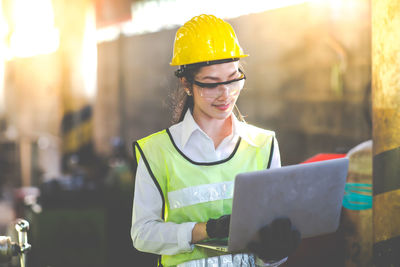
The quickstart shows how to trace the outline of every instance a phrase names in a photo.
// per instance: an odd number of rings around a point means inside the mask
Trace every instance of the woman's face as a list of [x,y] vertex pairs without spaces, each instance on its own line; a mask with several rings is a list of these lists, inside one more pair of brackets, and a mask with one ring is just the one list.
[[[193,115],[195,119],[207,119],[205,120],[213,119],[224,120],[230,116],[239,95],[240,91],[235,89],[237,87],[243,86],[244,80],[241,81],[230,84],[222,84],[212,88],[205,88],[193,82],[193,92],[194,102]],[[231,81],[242,77],[242,73],[238,69],[239,64],[237,61],[231,62],[206,66],[202,67],[194,77],[195,82],[207,84]]]

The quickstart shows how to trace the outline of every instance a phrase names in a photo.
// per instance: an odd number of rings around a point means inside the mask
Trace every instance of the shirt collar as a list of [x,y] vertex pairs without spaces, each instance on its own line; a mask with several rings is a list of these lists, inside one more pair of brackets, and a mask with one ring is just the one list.
[[186,147],[185,146],[193,132],[194,132],[197,130],[199,130],[201,132],[203,132],[196,122],[195,121],[191,113],[190,109],[188,109],[186,113],[182,122],[182,128],[181,143],[182,147]]
[[[182,122],[182,128],[181,143],[182,147],[184,147],[188,141],[190,137],[196,130],[201,132],[202,133],[208,138],[209,138],[199,126],[195,121],[191,113],[190,109],[188,109],[186,113]],[[247,126],[248,125],[244,122],[239,121],[236,116],[232,113],[231,115],[232,121],[232,136],[233,140],[237,140],[237,137],[241,137],[243,139],[249,144],[253,146],[257,146],[249,137],[247,133],[248,129],[246,130]]]
[[252,146],[257,147],[258,147],[250,137],[249,133],[251,133],[248,126],[249,126],[246,122],[240,121],[238,120],[236,116],[232,113],[232,119],[233,133],[235,137],[236,135],[240,137],[245,141]]

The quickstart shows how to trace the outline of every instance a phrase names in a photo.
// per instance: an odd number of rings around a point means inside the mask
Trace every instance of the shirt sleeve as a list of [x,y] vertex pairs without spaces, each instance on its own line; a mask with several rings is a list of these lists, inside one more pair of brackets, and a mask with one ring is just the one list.
[[273,150],[272,154],[273,153],[270,167],[271,169],[274,168],[280,168],[281,166],[281,160],[279,147],[278,142],[276,138],[275,136],[273,141],[274,143]]
[[174,255],[180,253],[193,251],[193,245],[191,245],[192,232],[195,222],[190,222],[179,224],[164,221],[161,217],[163,204],[161,196],[142,159],[140,159],[138,165],[136,174],[134,195],[132,216],[131,237],[135,248],[140,251],[163,255]]

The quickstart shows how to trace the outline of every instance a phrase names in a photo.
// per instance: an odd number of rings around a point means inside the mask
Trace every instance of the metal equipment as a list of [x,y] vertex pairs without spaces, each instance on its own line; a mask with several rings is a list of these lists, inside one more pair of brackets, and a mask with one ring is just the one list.
[[17,219],[15,224],[15,228],[18,233],[18,243],[12,242],[10,236],[0,236],[0,263],[4,263],[10,261],[13,256],[20,256],[20,267],[26,267],[26,256],[27,252],[31,249],[31,245],[28,242],[27,233],[29,229],[29,223],[25,220],[21,219]]

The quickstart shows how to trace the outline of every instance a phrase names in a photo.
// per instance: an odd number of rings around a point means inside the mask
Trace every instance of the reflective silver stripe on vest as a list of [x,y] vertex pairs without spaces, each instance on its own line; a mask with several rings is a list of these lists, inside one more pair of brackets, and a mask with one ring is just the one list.
[[177,267],[254,267],[256,266],[254,258],[252,255],[244,254],[237,254],[233,255],[224,255],[190,261],[179,264]]
[[206,202],[227,199],[231,199],[233,196],[233,191],[234,183],[231,181],[225,182],[210,184],[196,186],[185,188],[179,190],[168,192],[168,198],[170,205],[170,209],[175,209]]
[[251,254],[236,254],[232,255],[224,255],[207,258],[200,259],[188,261],[177,265],[177,267],[263,267],[277,267],[287,261],[287,257],[281,260],[271,263],[264,263],[263,261]]

